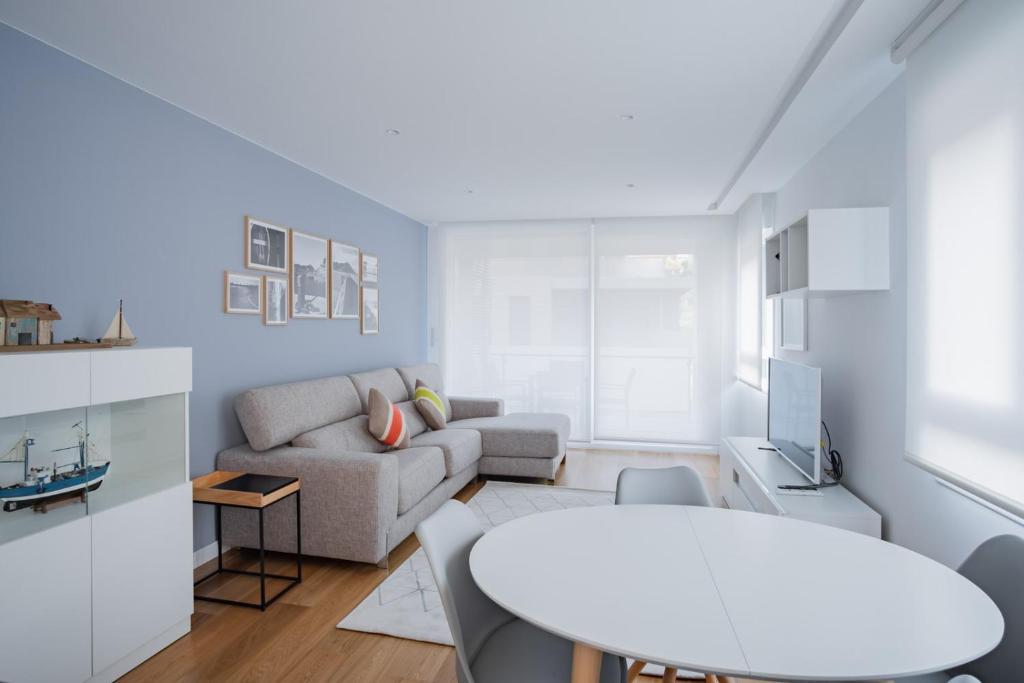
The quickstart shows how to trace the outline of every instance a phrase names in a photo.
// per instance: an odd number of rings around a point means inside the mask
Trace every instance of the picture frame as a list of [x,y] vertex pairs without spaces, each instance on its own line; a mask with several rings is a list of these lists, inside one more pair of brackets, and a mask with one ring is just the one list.
[[368,287],[364,286],[360,288],[360,322],[361,334],[366,335],[374,335],[379,334],[380,328],[380,318],[379,289],[376,287]]
[[360,317],[360,290],[362,251],[357,247],[334,240],[330,240],[330,319],[356,319]]
[[263,309],[263,324],[269,326],[278,326],[287,324],[289,305],[288,277],[263,276],[263,290],[264,294]]
[[290,298],[290,314],[292,318],[327,319],[329,303],[329,241],[325,238],[291,229],[289,278]]
[[290,257],[290,230],[249,216],[245,216],[245,223],[244,258],[245,268],[250,269],[274,272],[286,275],[289,271]]
[[364,252],[362,252],[360,263],[360,280],[362,285],[379,285],[379,265],[380,261],[378,256]]
[[263,308],[263,280],[262,276],[244,273],[225,271],[224,276],[224,312],[230,314],[238,314],[261,315]]

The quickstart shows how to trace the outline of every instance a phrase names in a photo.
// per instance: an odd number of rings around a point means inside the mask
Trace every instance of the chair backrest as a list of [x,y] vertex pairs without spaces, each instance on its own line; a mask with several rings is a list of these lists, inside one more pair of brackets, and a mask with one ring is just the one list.
[[470,551],[483,532],[473,512],[466,505],[450,499],[416,528],[416,535],[427,556],[455,644],[460,683],[474,683],[470,666],[483,645],[497,628],[513,620],[513,616],[488,598],[478,587],[472,577],[469,565]]
[[615,504],[655,504],[686,505],[710,507],[714,506],[709,493],[700,476],[692,467],[683,465],[669,468],[650,469],[646,468],[626,468],[621,471],[617,480]]
[[1003,639],[995,649],[981,658],[950,671],[951,674],[970,674],[987,683],[1018,680],[1024,669],[1024,594],[1019,583],[1024,575],[1024,539],[1014,535],[1001,535],[989,539],[977,547],[958,569],[959,573],[982,589],[995,603],[1002,613],[1005,625]]

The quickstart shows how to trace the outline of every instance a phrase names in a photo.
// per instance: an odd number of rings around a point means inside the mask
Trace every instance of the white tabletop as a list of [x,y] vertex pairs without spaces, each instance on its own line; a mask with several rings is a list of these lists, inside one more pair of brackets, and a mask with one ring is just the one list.
[[531,515],[504,524],[486,534],[473,548],[470,559],[472,574],[486,595],[520,618],[568,639],[620,655],[696,671],[788,680],[851,680],[896,678],[950,668],[986,653],[1002,640],[1003,618],[989,596],[955,572],[910,550],[856,533],[775,516],[710,508],[630,505],[581,508]]

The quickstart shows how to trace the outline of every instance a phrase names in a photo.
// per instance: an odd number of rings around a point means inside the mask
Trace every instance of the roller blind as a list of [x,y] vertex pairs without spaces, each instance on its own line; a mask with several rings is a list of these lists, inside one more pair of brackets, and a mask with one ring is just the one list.
[[906,454],[910,461],[996,505],[1024,515],[1024,268],[1022,180],[1024,175],[1024,78],[1019,67],[1024,61],[1024,3],[966,3],[910,57],[907,68],[908,257],[907,266],[907,403]]
[[570,415],[573,441],[605,440],[716,444],[719,436],[723,293],[723,257],[735,254],[730,217],[675,218],[445,224],[431,228],[430,271],[435,357],[442,362],[449,394],[502,397],[510,412],[556,412]]
[[590,258],[590,221],[559,222],[497,223],[444,225],[432,233],[440,242],[431,267],[441,269],[435,279],[443,282],[444,307],[439,327],[443,335],[443,363],[448,394],[504,398],[509,412],[556,412],[570,415],[573,440],[589,439],[590,400],[589,305]]
[[715,442],[719,433],[721,326],[721,276],[726,234],[716,218],[687,218],[595,220],[595,229],[595,439],[670,442]]

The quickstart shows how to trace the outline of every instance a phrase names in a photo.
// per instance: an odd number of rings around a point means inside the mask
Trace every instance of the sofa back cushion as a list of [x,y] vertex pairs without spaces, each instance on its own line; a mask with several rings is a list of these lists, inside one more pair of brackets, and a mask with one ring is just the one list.
[[410,438],[414,437],[426,431],[429,427],[416,407],[414,401],[409,400],[396,404],[403,412]]
[[332,377],[251,389],[241,393],[234,400],[235,411],[251,447],[257,451],[264,451],[291,441],[301,434],[311,431],[320,427],[352,418],[362,412],[362,404],[352,380],[344,376]]
[[368,398],[370,389],[374,388],[381,392],[387,399],[396,404],[409,400],[410,396],[401,377],[393,367],[349,375],[361,403],[363,413],[368,415]]
[[324,426],[297,436],[291,443],[297,447],[323,449],[339,453],[349,452],[380,453],[384,452],[385,446],[371,435],[368,428],[368,417],[364,415],[359,415],[350,419]]
[[432,389],[440,392],[444,390],[442,379],[442,374],[439,366],[433,362],[396,369],[405,384],[409,396],[412,397],[415,391],[417,379],[421,381]]

